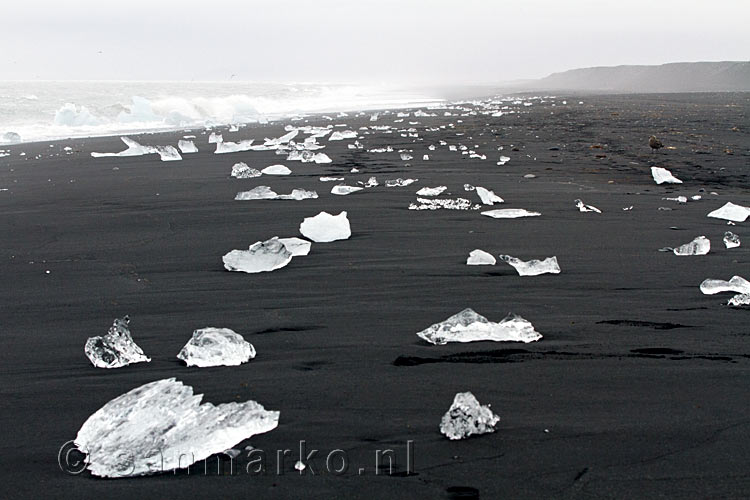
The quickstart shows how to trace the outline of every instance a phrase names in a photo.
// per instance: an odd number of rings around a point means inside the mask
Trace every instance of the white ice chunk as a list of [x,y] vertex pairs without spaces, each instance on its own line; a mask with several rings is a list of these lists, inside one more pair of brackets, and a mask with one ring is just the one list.
[[731,231],[727,231],[724,236],[723,241],[727,249],[732,248],[739,247],[741,244],[740,237]]
[[257,186],[251,190],[237,193],[234,200],[248,201],[246,200],[278,199],[278,194],[269,187],[267,186]]
[[87,357],[96,368],[117,368],[126,366],[132,363],[147,362],[151,361],[137,344],[132,339],[129,328],[129,316],[115,319],[107,334],[103,336],[89,337],[86,343],[84,350]]
[[550,257],[543,260],[531,259],[533,260],[526,261],[507,255],[499,255],[499,258],[513,267],[514,267],[520,276],[533,276],[550,273],[551,274],[559,274],[561,271],[556,256]]
[[160,157],[161,161],[176,161],[183,160],[177,149],[174,146],[168,145],[166,146],[156,146],[156,150]]
[[342,181],[346,180],[342,177],[327,177],[323,176],[325,177],[321,177],[318,179],[322,182],[336,182]]
[[728,301],[727,305],[737,307],[746,306],[750,306],[750,293],[741,293],[743,294],[738,294],[733,297]]
[[363,187],[355,186],[337,185],[332,188],[331,193],[335,195],[347,195],[364,189]]
[[314,242],[330,242],[339,240],[348,239],[351,235],[350,223],[347,217],[347,212],[343,211],[335,216],[323,211],[313,217],[309,217],[304,219],[300,226],[300,231],[302,235]]
[[268,175],[277,175],[281,176],[290,175],[292,171],[287,167],[278,163],[277,165],[272,165],[261,170],[261,173]]
[[363,183],[360,181],[359,183],[363,185],[365,188],[376,187],[379,185],[379,184],[376,177],[375,176],[371,176],[367,181]]
[[215,132],[212,132],[209,137],[208,142],[210,144],[218,143],[223,142],[223,135]]
[[103,157],[121,157],[138,156],[158,153],[157,148],[152,146],[144,146],[133,140],[127,137],[122,137],[120,138],[126,145],[128,149],[115,153],[106,153],[92,152],[91,156],[96,158]]
[[415,193],[419,196],[437,196],[441,194],[448,189],[445,185],[432,188],[428,187],[423,187]]
[[742,294],[750,293],[750,282],[739,276],[734,276],[728,281],[713,279],[707,279],[702,282],[700,286],[700,289],[703,294],[711,295],[724,292],[732,292]]
[[576,206],[579,210],[581,212],[590,212],[601,213],[601,210],[593,206],[584,204],[581,199],[575,199],[574,202]]
[[493,205],[496,203],[504,203],[504,200],[500,197],[496,195],[493,191],[477,185],[475,189],[477,194],[480,198],[483,204],[488,205]]
[[485,317],[480,315],[469,307],[442,322],[434,324],[416,335],[430,343],[437,345],[443,345],[449,342],[500,341],[522,342],[527,343],[539,340],[542,336],[536,331],[531,323],[519,316],[510,314],[499,323],[491,322]]
[[491,254],[480,249],[476,249],[471,251],[467,259],[466,264],[469,265],[495,265],[496,261],[495,257],[491,255]]
[[657,167],[651,167],[652,176],[655,182],[659,185],[665,183],[682,183],[682,181],[673,176],[671,172],[665,168]]
[[329,137],[329,141],[338,141],[348,139],[357,139],[357,133],[352,130],[345,130],[343,131],[334,131]]
[[385,183],[386,187],[404,187],[418,181],[418,179],[410,179],[412,178],[405,179],[400,178],[392,180],[386,180]]
[[441,419],[440,432],[451,440],[457,440],[464,439],[472,435],[478,435],[495,432],[495,427],[500,420],[499,416],[493,413],[488,405],[481,405],[471,392],[456,393],[450,408]]
[[302,189],[293,189],[290,194],[282,195],[278,195],[276,199],[283,200],[294,200],[299,201],[307,199],[317,199],[318,195],[316,191],[310,191]]
[[244,179],[245,178],[251,178],[258,177],[262,175],[260,171],[256,169],[249,167],[245,162],[240,162],[233,165],[231,172],[232,177]]
[[184,154],[196,153],[200,151],[198,149],[192,140],[178,140],[178,146],[179,150]]
[[689,242],[673,249],[673,253],[679,256],[702,255],[708,254],[710,250],[710,240],[704,236],[700,236]]
[[475,191],[476,187],[470,184],[464,184],[464,190],[468,192]]
[[409,154],[405,153],[401,153],[400,156],[401,160],[404,161],[408,161],[413,159],[413,156]]
[[253,346],[240,335],[228,328],[205,327],[194,331],[191,338],[178,354],[177,358],[184,361],[188,367],[237,366],[255,357],[256,352]]
[[302,256],[308,255],[311,249],[311,242],[300,238],[294,237],[287,238],[279,238],[279,240],[287,249],[291,253],[293,257]]
[[252,149],[254,147],[252,145],[254,141],[253,139],[250,139],[237,142],[224,142],[222,141],[216,142],[216,147],[215,154],[221,154],[239,152],[247,151]]
[[136,476],[175,471],[219,453],[254,435],[270,431],[278,426],[279,412],[265,410],[263,406],[254,401],[234,402],[217,405],[202,403],[203,395],[193,395],[193,388],[171,378],[155,381],[136,388],[110,401],[88,418],[79,431],[75,440],[76,447],[87,455],[86,464],[93,475],[103,477],[117,477]]
[[501,166],[507,163],[512,158],[505,156],[500,156],[499,160],[497,163],[497,165],[501,165]]
[[746,207],[729,202],[718,209],[713,211],[708,214],[709,217],[727,220],[735,222],[744,222],[750,215],[750,207]]
[[496,218],[515,218],[526,217],[541,216],[541,213],[538,212],[528,211],[524,209],[497,209],[493,210],[481,212],[481,214],[489,217]]
[[417,198],[417,203],[411,203],[408,208],[411,210],[436,210],[440,209],[457,210],[465,210],[476,209],[480,207],[480,205],[472,205],[471,201],[465,198],[447,199],[439,199]]
[[274,238],[261,242],[259,241],[250,246],[248,250],[233,250],[223,256],[224,267],[229,271],[238,271],[248,273],[270,272],[281,268],[287,265],[292,259],[292,254],[278,238]]

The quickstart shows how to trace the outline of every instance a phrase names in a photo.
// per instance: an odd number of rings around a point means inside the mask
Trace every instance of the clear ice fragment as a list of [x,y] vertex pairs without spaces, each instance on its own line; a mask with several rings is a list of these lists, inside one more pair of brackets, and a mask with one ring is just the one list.
[[281,268],[287,265],[292,259],[292,254],[278,238],[274,238],[261,242],[259,241],[250,246],[248,250],[233,250],[223,256],[223,261],[225,269],[229,271],[238,271],[248,273],[270,272]]
[[727,231],[724,235],[723,241],[727,249],[732,248],[739,247],[741,244],[740,237],[731,231]]
[[711,295],[724,292],[732,292],[742,294],[750,293],[750,282],[739,276],[734,276],[728,281],[713,279],[707,279],[702,282],[700,286],[700,289],[703,294]]
[[307,238],[315,242],[330,242],[340,240],[348,239],[351,235],[350,223],[347,217],[347,212],[343,211],[335,216],[324,211],[313,217],[309,217],[304,219],[300,226],[300,233]]
[[526,217],[541,216],[541,213],[538,212],[528,211],[524,209],[497,209],[493,210],[481,212],[481,214],[489,217],[496,218],[517,218]]
[[709,253],[710,249],[710,240],[704,236],[700,236],[689,242],[673,249],[673,254],[680,256],[705,255]]
[[129,328],[130,317],[126,315],[122,318],[115,319],[107,334],[103,336],[90,337],[86,342],[84,350],[87,357],[96,368],[117,368],[126,366],[132,363],[147,362],[151,361],[137,344],[132,339]]
[[256,169],[249,167],[245,162],[240,162],[233,165],[231,172],[231,176],[237,178],[241,179],[258,177],[262,175],[260,171]]
[[483,204],[488,205],[494,205],[494,203],[504,203],[504,200],[500,197],[496,195],[493,191],[480,186],[476,186],[475,189],[477,194],[480,198]]
[[496,261],[495,257],[489,253],[484,251],[480,249],[476,249],[471,251],[467,259],[466,264],[469,265],[495,265]]
[[448,189],[446,186],[438,186],[433,188],[427,187],[423,187],[415,193],[419,196],[437,196],[441,194]]
[[331,193],[335,195],[347,195],[364,189],[363,187],[355,186],[337,185],[332,188]]
[[601,210],[593,206],[584,204],[581,199],[575,199],[574,202],[576,206],[579,210],[581,212],[590,212],[601,213]]
[[543,260],[539,260],[535,259],[526,261],[507,255],[499,255],[499,258],[516,269],[516,270],[520,276],[535,276],[543,274],[559,274],[561,271],[556,256],[550,257]]
[[451,440],[457,440],[464,439],[472,435],[478,435],[495,432],[495,427],[500,420],[499,416],[493,413],[488,405],[481,405],[471,392],[463,392],[455,395],[452,405],[442,418],[439,431]]
[[505,341],[529,343],[541,339],[542,335],[537,332],[531,323],[517,315],[510,314],[499,323],[491,322],[485,317],[480,315],[469,307],[442,322],[434,324],[424,330],[417,333],[419,337],[428,342],[437,345],[443,345],[449,342],[500,341]]
[[236,366],[246,362],[255,357],[256,352],[253,346],[240,335],[228,328],[205,327],[194,331],[191,338],[178,354],[177,358],[185,362],[188,367]]

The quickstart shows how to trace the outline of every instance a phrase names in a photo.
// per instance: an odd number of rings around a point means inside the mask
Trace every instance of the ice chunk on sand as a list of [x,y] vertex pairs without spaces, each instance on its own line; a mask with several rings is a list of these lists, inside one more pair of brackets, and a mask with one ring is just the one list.
[[466,264],[469,265],[496,265],[496,259],[491,254],[480,249],[476,249],[471,251],[467,259]]
[[339,240],[348,239],[351,235],[350,223],[347,217],[347,212],[343,211],[335,216],[324,211],[313,217],[309,217],[304,219],[300,226],[300,231],[302,235],[314,242],[330,242]]
[[386,180],[385,184],[387,188],[388,187],[404,187],[418,181],[418,179],[410,179],[412,178],[406,179],[399,178],[392,180]]
[[221,452],[254,435],[270,431],[278,426],[279,411],[268,411],[255,401],[234,402],[217,405],[202,403],[203,395],[194,395],[193,388],[171,378],[149,383],[136,388],[110,401],[89,417],[78,432],[75,442],[76,447],[87,455],[86,464],[93,475],[103,477],[139,476],[171,471],[183,468]]
[[589,205],[585,205],[580,199],[575,199],[574,202],[576,206],[579,210],[581,212],[590,212],[601,213],[601,210],[593,206]]
[[157,149],[152,146],[144,146],[133,140],[127,137],[121,137],[120,139],[124,142],[128,149],[115,153],[106,153],[92,152],[91,156],[96,158],[103,157],[119,157],[138,156],[157,153]]
[[510,314],[499,323],[492,322],[469,308],[467,308],[442,322],[434,324],[416,335],[430,343],[437,345],[443,345],[449,342],[502,341],[522,342],[527,343],[539,340],[542,336],[536,331],[531,323],[519,316]]
[[346,179],[342,177],[329,177],[323,176],[325,177],[321,177],[318,179],[322,182],[336,182],[343,181]]
[[464,184],[464,190],[468,192],[473,191],[475,191],[476,187],[470,184]]
[[187,366],[205,367],[220,366],[236,366],[246,362],[255,357],[256,352],[253,346],[240,335],[228,328],[205,327],[194,331],[191,338],[178,354],[177,358],[185,362]]
[[357,133],[352,130],[345,130],[343,131],[334,131],[329,137],[329,141],[338,141],[346,139],[357,139]]
[[302,256],[308,255],[311,249],[311,242],[300,238],[294,237],[288,238],[279,238],[279,241],[284,244],[287,249],[292,255],[293,257]]
[[534,259],[527,261],[523,261],[517,258],[507,255],[499,255],[499,258],[516,269],[516,270],[520,276],[533,276],[550,273],[551,274],[559,274],[561,271],[556,256],[550,257],[543,260]]
[[405,153],[401,153],[400,156],[401,160],[404,161],[408,161],[413,159],[413,156],[409,154]]
[[489,405],[481,405],[470,391],[456,394],[449,410],[443,415],[440,425],[440,432],[451,440],[457,440],[464,439],[472,435],[477,435],[489,433],[493,433],[500,417],[492,412]]
[[652,176],[655,182],[659,185],[665,183],[682,183],[682,181],[673,176],[671,172],[665,168],[657,167],[651,167]]
[[257,186],[251,190],[237,193],[234,200],[250,200],[273,199],[277,199],[278,195],[277,193],[273,191],[270,187],[266,186]]
[[745,222],[750,214],[750,207],[746,207],[729,202],[718,209],[711,212],[707,215],[709,217],[727,220],[735,222]]
[[481,214],[489,217],[496,218],[517,218],[524,217],[541,216],[541,213],[538,212],[528,211],[524,209],[497,209],[493,210],[481,212]]
[[292,254],[278,238],[274,238],[261,242],[259,241],[250,246],[248,250],[233,250],[222,257],[225,269],[229,271],[238,271],[248,273],[270,272],[281,268],[287,265],[292,259]]
[[174,146],[168,145],[166,146],[156,146],[156,152],[159,154],[161,161],[176,161],[183,160],[177,149]]
[[179,150],[184,154],[196,153],[200,151],[198,149],[192,140],[178,140],[178,146]]
[[704,236],[699,236],[690,242],[673,249],[673,253],[678,256],[701,255],[705,255],[709,253],[710,249],[710,240]]
[[287,167],[278,163],[277,165],[272,165],[261,170],[261,173],[268,175],[277,175],[281,176],[286,175],[291,175],[291,170]]
[[750,282],[739,276],[734,276],[728,281],[713,279],[707,279],[702,282],[700,286],[700,289],[703,294],[711,295],[724,292],[732,292],[742,294],[750,293]]
[[337,185],[332,188],[331,193],[337,195],[347,195],[364,189],[363,187],[355,186]]
[[223,142],[223,138],[222,134],[212,132],[209,137],[208,142],[209,144],[213,144]]
[[727,305],[737,307],[746,306],[750,306],[750,293],[739,294],[734,296],[728,301]]
[[448,189],[445,185],[432,188],[428,187],[423,187],[415,193],[419,196],[437,196],[441,194]]
[[216,142],[216,147],[215,154],[221,154],[239,152],[247,151],[252,149],[254,147],[252,145],[254,141],[253,139],[250,139],[237,142],[224,142],[222,141]]
[[241,179],[258,177],[262,175],[260,171],[256,169],[249,167],[245,162],[239,162],[232,166],[231,176],[237,178]]
[[732,248],[739,247],[741,244],[740,237],[730,231],[726,231],[724,236],[723,241],[727,249]]
[[129,328],[129,315],[115,320],[105,336],[92,337],[87,340],[84,350],[87,357],[96,368],[117,368],[126,366],[132,363],[149,362],[150,358],[144,355],[143,351],[132,339]]
[[318,195],[316,191],[310,191],[302,189],[293,189],[291,193],[286,195],[278,195],[276,199],[283,200],[294,200],[299,201],[307,199],[317,199]]
[[501,166],[507,163],[512,158],[505,156],[500,156],[499,160],[496,164]]
[[365,188],[376,187],[379,185],[379,184],[376,177],[372,175],[367,181],[363,183],[360,181],[359,183],[363,185]]
[[440,209],[459,210],[465,210],[476,209],[480,207],[480,205],[473,206],[469,200],[464,198],[448,199],[439,199],[417,198],[417,203],[411,203],[408,208],[410,210],[436,210]]
[[492,191],[480,186],[476,186],[475,190],[477,194],[480,198],[483,204],[488,205],[494,205],[494,203],[504,203],[504,200],[498,196]]

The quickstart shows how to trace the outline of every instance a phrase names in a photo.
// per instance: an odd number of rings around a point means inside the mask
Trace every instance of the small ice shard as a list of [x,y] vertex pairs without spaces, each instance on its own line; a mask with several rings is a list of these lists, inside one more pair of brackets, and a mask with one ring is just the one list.
[[228,328],[205,327],[194,331],[191,338],[178,354],[177,358],[185,362],[187,366],[205,367],[222,366],[237,366],[255,357],[256,352],[253,346],[240,335]]
[[539,340],[542,336],[536,331],[531,323],[519,316],[510,314],[499,323],[491,322],[485,317],[480,315],[469,307],[442,322],[434,324],[422,331],[417,333],[419,337],[428,342],[437,345],[443,345],[449,342],[498,341],[522,342],[527,343]]
[[633,209],[633,208],[632,204],[631,206],[625,207],[622,208],[623,211],[629,211]]
[[192,140],[178,140],[178,146],[179,150],[184,154],[196,153],[200,151],[198,149]]
[[237,178],[241,179],[258,177],[262,175],[260,171],[256,169],[249,167],[245,162],[240,162],[233,165],[231,172],[231,176]]
[[700,286],[700,289],[703,294],[711,295],[724,292],[732,292],[742,294],[750,293],[750,282],[739,276],[734,276],[728,281],[713,279],[707,279],[702,282]]
[[408,161],[413,159],[413,156],[409,154],[405,153],[401,153],[400,156],[401,160],[404,161]]
[[677,197],[668,197],[662,198],[663,200],[668,201],[675,201],[679,203],[684,204],[688,202],[688,198],[685,196],[679,196]]
[[166,146],[156,146],[156,150],[160,157],[161,161],[176,161],[183,160],[177,149],[174,146],[168,145]]
[[302,189],[293,189],[291,193],[286,195],[278,195],[275,199],[282,200],[294,200],[299,201],[307,199],[317,199],[318,195],[316,191],[310,191]]
[[385,184],[387,188],[388,187],[404,187],[409,185],[417,181],[419,179],[405,179],[399,178],[392,180],[386,180]]
[[728,202],[725,205],[711,212],[707,215],[708,217],[722,219],[735,222],[745,222],[750,214],[750,207],[747,207]]
[[363,187],[355,186],[337,185],[332,188],[331,193],[335,195],[347,195],[364,189]]
[[496,259],[491,254],[480,249],[476,249],[471,251],[467,259],[466,264],[469,265],[496,265]]
[[325,177],[321,177],[318,179],[322,182],[336,182],[343,181],[346,179],[342,177],[329,177],[323,176]]
[[248,273],[270,272],[281,268],[287,265],[292,259],[292,254],[278,238],[274,238],[261,242],[259,241],[250,246],[248,250],[233,250],[223,256],[223,261],[225,269],[229,271],[238,271]]
[[475,191],[476,187],[470,184],[464,184],[464,190],[468,192],[473,191]]
[[496,218],[517,218],[524,217],[541,216],[541,213],[538,212],[528,211],[524,209],[497,209],[493,210],[481,212],[481,214],[489,217]]
[[424,187],[417,191],[415,195],[422,196],[437,196],[441,194],[448,189],[445,185],[432,188],[428,187]]
[[723,241],[727,249],[732,248],[739,247],[741,244],[739,236],[735,234],[730,231],[726,231],[724,235]]
[[682,181],[673,176],[671,172],[665,168],[657,167],[651,167],[652,176],[655,182],[659,185],[665,183],[682,183]]
[[424,160],[422,161],[429,161],[429,155],[425,154],[424,154],[422,159]]
[[505,164],[509,161],[510,161],[510,158],[506,156],[500,156],[499,160],[497,163],[497,165],[501,165],[501,166]]
[[132,339],[129,328],[129,315],[119,319],[115,319],[107,334],[103,336],[90,337],[86,342],[84,350],[87,357],[96,368],[117,368],[126,366],[132,363],[147,362],[151,361],[137,344]]
[[208,142],[209,144],[213,144],[223,142],[223,138],[222,134],[217,134],[219,133],[212,132],[209,137]]
[[457,440],[464,439],[472,435],[478,435],[495,432],[495,427],[500,420],[499,416],[493,413],[488,405],[481,405],[471,391],[456,394],[449,410],[442,417],[439,431],[451,440]]
[[216,142],[216,147],[215,154],[221,154],[247,151],[253,149],[252,143],[253,145],[254,140],[252,139],[235,142],[224,142],[222,141]]
[[365,183],[361,183],[365,188],[376,187],[379,185],[379,184],[376,177],[372,175]]
[[525,174],[523,177],[527,179],[532,179],[538,177],[534,174],[528,173],[530,174]]
[[293,257],[302,256],[308,255],[311,249],[311,242],[300,238],[294,237],[287,238],[279,238],[279,240],[287,249],[291,253]]
[[136,388],[110,401],[88,418],[79,431],[75,439],[76,448],[87,455],[87,467],[93,475],[101,477],[115,477],[138,476],[175,471],[231,448],[238,443],[255,435],[272,430],[278,426],[279,412],[267,410],[255,401],[234,402],[217,405],[202,403],[203,395],[194,395],[192,387],[172,378],[155,381]]
[[475,190],[477,194],[480,198],[483,204],[488,205],[494,205],[494,203],[504,203],[504,200],[498,196],[492,191],[480,186],[476,186]]
[[673,253],[679,256],[702,255],[708,254],[710,250],[710,240],[704,236],[699,236],[690,242],[673,249]]
[[266,186],[257,186],[251,190],[237,193],[234,199],[242,201],[252,200],[273,199],[277,199],[278,195],[277,193],[273,191],[270,187]]
[[579,210],[581,212],[590,212],[601,213],[601,210],[593,206],[589,205],[585,205],[580,199],[575,199],[574,202],[576,206]]
[[314,242],[330,242],[340,240],[348,239],[351,235],[350,223],[347,217],[347,212],[343,211],[335,216],[324,211],[313,217],[309,217],[304,219],[300,226],[300,231],[302,235]]
[[727,305],[737,307],[746,306],[750,306],[750,293],[741,293],[743,294],[738,294],[733,297],[728,301]]
[[358,168],[354,167],[350,170],[350,173],[358,173],[361,171]]
[[292,171],[287,167],[278,163],[277,165],[272,165],[261,170],[261,173],[268,175],[277,175],[281,176],[290,175]]
[[499,258],[513,267],[514,267],[520,276],[533,276],[550,273],[551,274],[559,274],[561,271],[556,256],[550,257],[543,260],[534,259],[527,261],[523,261],[517,258],[507,255],[499,255]]

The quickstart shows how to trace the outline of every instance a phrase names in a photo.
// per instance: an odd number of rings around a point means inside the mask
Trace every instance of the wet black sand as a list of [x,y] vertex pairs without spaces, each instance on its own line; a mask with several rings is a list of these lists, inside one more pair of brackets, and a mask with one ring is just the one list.
[[[394,124],[390,114],[374,124],[416,127],[424,141],[373,132],[362,140],[366,147],[413,148],[415,160],[345,149],[353,141],[323,142],[332,165],[290,163],[268,151],[215,155],[201,131],[194,131],[201,152],[167,164],[154,156],[94,159],[89,152],[123,150],[117,137],[10,146],[12,155],[0,160],[0,199],[2,338],[0,353],[0,471],[5,498],[40,496],[92,498],[250,497],[327,498],[520,498],[745,497],[750,489],[750,354],[747,311],[726,308],[727,295],[703,296],[697,287],[704,278],[750,277],[750,235],[742,223],[732,227],[705,214],[729,201],[750,206],[749,94],[567,97],[568,105],[537,102],[519,115],[413,118]],[[234,475],[196,472],[117,480],[67,475],[57,467],[58,447],[74,437],[87,417],[109,400],[140,384],[175,376],[215,403],[251,399],[282,413],[278,429],[245,442],[268,452],[267,473],[250,475],[240,457]],[[281,270],[257,275],[225,272],[222,254],[274,236],[296,236],[303,217],[347,210],[354,235],[347,241],[313,245],[312,253]],[[511,311],[530,320],[545,338],[529,345],[486,343],[427,346],[414,333],[468,306],[495,321]],[[231,327],[258,349],[257,359],[235,368],[187,369],[174,358],[194,329],[206,326]],[[506,200],[505,206],[541,211],[542,217],[495,221],[476,212],[406,210],[420,186],[447,185],[451,194],[479,201],[463,184],[487,186]],[[105,333],[113,318],[130,313],[133,336],[153,362],[114,370],[94,369],[82,353],[86,337]],[[456,392],[469,390],[502,417],[497,433],[452,443],[438,433],[438,424]],[[557,255],[563,271],[559,276],[519,277],[510,266],[466,267],[465,258],[473,248],[531,259]],[[294,188],[317,189],[319,200],[236,202],[234,194],[263,183],[285,193]],[[237,160],[258,168],[281,162],[293,169],[292,176],[239,180],[228,177]],[[343,197],[329,195],[332,184],[317,181],[321,175],[345,176],[350,183],[376,175],[382,186]],[[657,249],[686,243],[702,233],[712,240],[709,256],[680,258]],[[321,451],[312,463],[316,476],[293,471],[301,439]],[[226,140],[280,136],[282,124],[223,133]],[[340,477],[326,472],[325,456],[334,449],[346,450],[350,469]],[[398,460],[392,474],[375,474],[375,450],[393,448]],[[649,166],[664,166],[686,182],[679,187],[655,186]],[[478,147],[486,162],[430,145],[440,141]],[[147,144],[175,144],[181,134],[131,136]],[[373,125],[364,118],[310,119],[315,124]],[[744,246],[727,251],[720,240],[728,228],[741,236]],[[395,177],[419,177],[418,185],[386,189],[381,183]],[[681,206],[662,197],[701,194],[705,199]],[[646,142],[652,133],[673,149],[650,152]],[[572,202],[579,197],[604,213],[578,213]],[[292,449],[279,476],[275,449]],[[413,473],[408,473],[406,447],[413,440]],[[422,129],[450,123],[456,128],[430,133]],[[512,158],[504,167],[494,164],[501,153]],[[75,154],[55,156],[65,146],[73,146]]]

